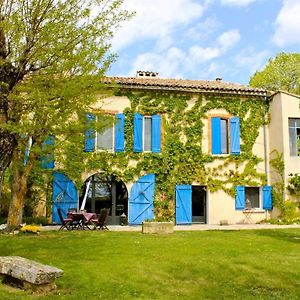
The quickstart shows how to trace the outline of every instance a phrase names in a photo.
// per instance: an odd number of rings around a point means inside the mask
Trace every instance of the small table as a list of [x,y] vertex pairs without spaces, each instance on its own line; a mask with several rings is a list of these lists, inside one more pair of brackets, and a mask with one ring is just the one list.
[[243,210],[244,218],[243,223],[247,224],[254,223],[254,222],[251,217],[252,213],[253,213],[253,209],[249,209],[245,208],[247,209]]
[[68,215],[73,219],[71,225],[71,229],[83,229],[81,230],[90,229],[88,225],[93,225],[95,229],[96,225],[92,222],[91,223],[91,219],[95,218],[98,216],[94,213],[82,212],[70,212]]

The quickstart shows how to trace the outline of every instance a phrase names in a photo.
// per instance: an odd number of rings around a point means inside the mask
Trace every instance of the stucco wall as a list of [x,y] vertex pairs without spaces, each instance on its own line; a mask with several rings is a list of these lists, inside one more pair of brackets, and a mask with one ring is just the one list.
[[[283,153],[283,158],[285,166],[284,178],[286,187],[288,183],[288,175],[291,173],[299,173],[300,167],[300,156],[290,156],[289,137],[289,131],[288,118],[300,118],[300,112],[299,107],[300,103],[300,99],[291,95],[283,93],[277,93],[274,97],[271,103],[270,107],[271,121],[269,125],[269,145],[270,151],[277,149],[281,153]],[[275,183],[278,177],[271,168],[271,183]],[[286,199],[288,196],[286,193]]]

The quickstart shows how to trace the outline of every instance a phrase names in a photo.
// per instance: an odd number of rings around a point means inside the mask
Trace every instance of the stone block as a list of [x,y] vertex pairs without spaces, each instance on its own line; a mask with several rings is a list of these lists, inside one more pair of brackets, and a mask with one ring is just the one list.
[[25,289],[29,289],[35,291],[48,291],[56,288],[55,279],[63,275],[63,270],[47,265],[42,264],[22,257],[16,256],[0,256],[0,274],[4,276],[3,282],[9,284]]

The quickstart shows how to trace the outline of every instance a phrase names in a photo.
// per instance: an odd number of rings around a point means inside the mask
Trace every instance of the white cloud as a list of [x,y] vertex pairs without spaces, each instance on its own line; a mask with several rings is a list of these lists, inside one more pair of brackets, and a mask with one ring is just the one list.
[[237,67],[246,69],[249,75],[253,75],[255,71],[256,71],[262,68],[266,63],[270,57],[272,53],[268,50],[264,50],[257,52],[252,48],[247,48],[249,49],[245,49],[242,51],[235,57],[234,62]]
[[142,40],[149,39],[153,39],[157,40],[166,38],[179,26],[184,26],[189,24],[195,20],[201,17],[206,6],[210,4],[210,1],[182,0],[125,0],[124,7],[130,11],[135,11],[136,15],[129,21],[124,23],[122,28],[117,32],[112,42],[113,50],[116,51],[133,43],[137,43]]
[[[237,44],[240,38],[239,30],[229,30],[219,36],[214,43],[215,47],[201,47],[197,45],[193,45],[186,50],[179,49],[178,47],[171,47],[163,51],[149,52],[138,55],[133,64],[130,74],[132,77],[137,70],[146,70],[159,72],[161,77],[174,78],[182,77],[182,74],[194,72],[198,65],[210,62],[210,61],[219,57]],[[206,76],[205,72],[202,76]],[[211,70],[213,72],[213,65]]]
[[236,29],[232,30],[230,30],[225,32],[218,37],[217,42],[218,42],[220,46],[222,51],[224,52],[235,46],[239,41],[240,39],[240,34],[238,30]]
[[223,5],[234,6],[245,6],[249,5],[249,4],[254,2],[258,0],[221,0],[221,4]]
[[300,36],[299,32],[300,24],[300,4],[299,0],[283,0],[283,6],[280,11],[276,19],[275,26],[276,29],[274,34],[273,39],[276,45],[281,46],[291,45],[296,44],[294,45],[300,44]]

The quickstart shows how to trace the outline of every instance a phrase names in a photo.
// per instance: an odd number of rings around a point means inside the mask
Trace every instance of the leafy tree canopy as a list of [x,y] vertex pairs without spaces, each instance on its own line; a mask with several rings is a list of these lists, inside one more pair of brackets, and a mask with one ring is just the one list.
[[251,77],[250,82],[250,86],[255,87],[259,87],[274,91],[281,90],[300,95],[300,53],[279,53],[273,60],[272,57],[262,71],[258,71]]
[[[114,33],[121,23],[129,18],[131,14],[122,8],[123,0],[0,0],[0,157],[0,184],[5,170],[12,160],[13,179],[16,181],[12,185],[12,203],[9,215],[9,222],[14,226],[21,221],[22,210],[27,186],[27,179],[43,151],[43,143],[49,134],[57,136],[63,134],[73,136],[78,136],[84,132],[83,121],[84,114],[88,111],[96,99],[96,91],[99,91],[99,79],[109,67],[114,59],[114,55],[110,53],[110,41]],[[30,139],[30,152],[24,152]]]

